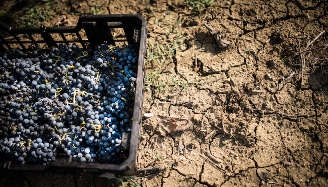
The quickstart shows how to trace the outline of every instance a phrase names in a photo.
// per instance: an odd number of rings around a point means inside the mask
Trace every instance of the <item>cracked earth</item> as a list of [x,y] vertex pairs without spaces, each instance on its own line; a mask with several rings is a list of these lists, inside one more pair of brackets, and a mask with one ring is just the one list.
[[[246,1],[240,0],[228,1],[215,1],[213,5],[196,13],[185,7],[184,1],[175,0],[145,1],[113,0],[109,1],[97,0],[102,13],[120,14],[137,13],[141,14],[147,22],[148,33],[147,48],[148,52],[145,67],[146,74],[143,112],[155,115],[149,118],[144,118],[141,129],[137,159],[137,168],[146,168],[159,167],[163,169],[161,173],[136,178],[141,186],[253,186],[328,186],[328,52],[328,1],[324,0],[266,0]],[[110,186],[109,182],[98,176],[83,174],[79,178],[76,174],[59,178],[74,186]],[[65,13],[73,12],[83,14],[88,11],[95,1],[62,0],[57,6],[69,7],[61,11]],[[231,41],[231,46],[220,50],[203,23],[208,24],[224,33],[227,40]],[[24,184],[28,186],[44,186],[46,180],[60,180],[55,176],[42,176],[38,179],[27,176]],[[305,51],[303,57],[300,55],[310,41],[314,40],[323,31],[327,31]],[[71,16],[72,23],[76,23],[77,17]],[[1,184],[7,184],[8,180],[3,180]],[[54,18],[50,24],[56,23]],[[55,182],[54,186],[61,185]]]

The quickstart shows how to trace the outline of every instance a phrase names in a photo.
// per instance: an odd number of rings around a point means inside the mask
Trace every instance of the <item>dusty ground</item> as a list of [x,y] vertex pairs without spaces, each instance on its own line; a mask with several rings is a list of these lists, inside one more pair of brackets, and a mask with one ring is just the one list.
[[[139,185],[144,186],[293,186],[328,186],[328,38],[327,32],[314,40],[322,31],[328,31],[328,0],[297,0],[217,1],[211,6],[197,13],[188,9],[183,1],[175,0],[148,1],[144,0],[131,2],[127,0],[97,1],[61,0],[57,5],[66,8],[61,10],[71,19],[72,24],[76,23],[77,15],[90,13],[90,8],[96,3],[103,14],[139,13],[147,20],[148,34],[148,50],[146,66],[146,81],[143,110],[146,113],[153,113],[154,117],[144,119],[141,131],[137,164],[139,168],[160,167],[164,170],[158,174],[135,178]],[[68,186],[102,186],[111,185],[108,180],[90,174],[47,176],[43,174],[37,179],[34,175],[26,174],[25,186],[61,186],[64,180]],[[204,22],[224,33],[231,46],[220,50],[204,25]],[[4,186],[8,185],[9,179],[1,179]],[[58,19],[54,17],[48,24],[53,25]],[[315,41],[310,45],[306,46],[310,41]],[[48,178],[54,181],[51,185]]]

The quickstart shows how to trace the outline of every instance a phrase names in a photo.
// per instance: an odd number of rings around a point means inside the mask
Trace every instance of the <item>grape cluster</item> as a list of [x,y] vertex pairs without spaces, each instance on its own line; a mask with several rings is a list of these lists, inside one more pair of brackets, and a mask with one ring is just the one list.
[[27,53],[17,49],[8,50],[0,55],[0,159],[9,159],[20,163],[47,164],[60,155],[70,155],[75,159],[84,162],[100,162],[118,164],[122,162],[124,158],[120,156],[122,137],[122,133],[131,131],[133,105],[134,101],[137,63],[137,53],[132,45],[118,47],[104,43],[93,47],[89,46],[87,50],[83,50],[76,45],[60,45],[47,52],[35,46],[30,46]]

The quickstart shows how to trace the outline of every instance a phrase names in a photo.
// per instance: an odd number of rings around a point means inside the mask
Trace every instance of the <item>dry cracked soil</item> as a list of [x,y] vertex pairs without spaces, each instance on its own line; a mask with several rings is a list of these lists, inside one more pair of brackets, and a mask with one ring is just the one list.
[[[165,187],[178,186],[184,187],[229,186],[328,186],[328,18],[328,0],[294,0],[216,1],[210,6],[201,8],[199,12],[190,10],[183,0],[132,1],[124,0],[62,0],[52,6],[58,6],[55,16],[46,23],[53,26],[60,14],[67,14],[73,26],[77,21],[79,15],[90,13],[90,8],[96,5],[102,14],[122,14],[139,13],[147,22],[148,35],[145,71],[145,86],[143,112],[154,114],[149,118],[144,117],[141,128],[137,158],[137,168],[160,168],[161,172],[140,177],[134,177],[135,183],[124,183],[131,186],[138,184],[144,187],[161,186]],[[114,186],[109,180],[89,173],[59,174],[38,173],[16,174],[0,178],[0,185],[6,186]],[[217,30],[231,44],[226,47],[220,48],[206,27],[205,23]],[[9,11],[14,2],[4,1],[3,9]]]

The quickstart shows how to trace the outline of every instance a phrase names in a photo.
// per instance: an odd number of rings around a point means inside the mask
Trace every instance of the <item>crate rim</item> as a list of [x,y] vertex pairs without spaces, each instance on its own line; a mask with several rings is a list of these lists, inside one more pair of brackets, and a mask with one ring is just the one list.
[[[13,164],[11,161],[1,162],[0,163],[3,167],[0,170],[23,171],[44,171],[54,169],[58,169],[79,170],[97,172],[103,172],[107,171],[112,173],[132,175],[136,173],[136,159],[138,147],[138,142],[140,131],[140,126],[142,122],[142,108],[143,98],[144,76],[144,59],[146,52],[146,45],[147,33],[146,22],[141,15],[137,14],[111,14],[107,15],[86,15],[80,16],[78,22],[76,26],[60,27],[46,27],[42,25],[38,28],[28,28],[26,27],[22,28],[18,28],[12,27],[0,21],[0,30],[7,30],[4,32],[17,33],[27,30],[38,32],[47,30],[48,31],[55,31],[59,29],[68,29],[68,31],[79,31],[82,27],[82,21],[85,19],[91,20],[93,19],[97,20],[101,19],[105,19],[109,21],[121,21],[120,19],[136,18],[141,22],[140,33],[140,38],[138,49],[138,65],[136,83],[136,88],[134,104],[133,117],[130,142],[129,152],[129,156],[119,165],[113,164],[99,163],[65,162],[58,162],[54,161],[45,166],[41,165],[22,165],[15,167],[19,164]],[[1,37],[0,40],[1,43]]]

